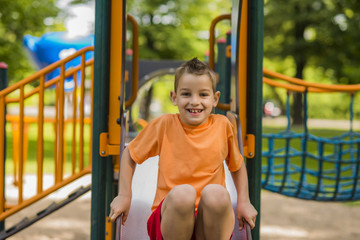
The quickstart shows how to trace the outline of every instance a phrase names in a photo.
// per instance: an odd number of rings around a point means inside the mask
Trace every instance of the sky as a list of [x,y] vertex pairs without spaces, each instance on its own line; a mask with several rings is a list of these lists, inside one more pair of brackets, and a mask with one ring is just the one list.
[[70,36],[76,37],[77,36],[82,36],[94,33],[95,10],[95,0],[92,1],[87,4],[71,5],[69,4],[70,0],[59,0],[57,4],[58,7],[67,11],[68,12],[68,16],[65,21],[65,26]]

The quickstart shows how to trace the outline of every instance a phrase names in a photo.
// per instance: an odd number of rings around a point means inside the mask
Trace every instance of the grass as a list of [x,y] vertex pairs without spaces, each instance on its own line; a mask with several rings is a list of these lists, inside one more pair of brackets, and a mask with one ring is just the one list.
[[[44,123],[44,156],[43,169],[44,173],[54,174],[55,169],[54,155],[55,153],[55,129],[53,123]],[[37,150],[37,128],[36,124],[29,124],[27,137],[28,141],[27,156],[24,172],[33,174],[37,172]],[[6,129],[6,137],[7,141],[6,152],[6,174],[13,174],[14,170],[13,153],[14,148],[13,143],[13,137],[12,128],[11,124],[7,124]],[[72,148],[72,124],[66,124],[66,129],[64,138],[66,143],[65,147],[66,159],[64,170],[65,173],[70,173],[72,170],[71,156]],[[87,166],[89,162],[90,140],[90,126],[85,124],[84,129],[84,166]],[[76,153],[77,159],[79,155],[79,139],[80,131],[77,125]],[[76,168],[78,168],[78,160],[77,162]]]
[[[306,151],[317,157],[316,159],[308,156],[305,159],[305,167],[307,170],[311,170],[317,173],[322,169],[321,178],[308,173],[305,174],[306,179],[306,183],[315,185],[315,187],[319,180],[324,186],[327,185],[326,190],[331,192],[335,190],[336,182],[337,181],[329,178],[336,178],[337,174],[343,179],[339,182],[349,184],[349,187],[345,187],[340,191],[347,190],[351,190],[353,185],[353,175],[358,173],[355,172],[355,164],[347,163],[341,163],[325,161],[319,161],[319,141],[308,141]],[[287,160],[293,166],[302,166],[302,156],[290,157],[286,159],[285,157],[276,157],[274,160],[273,166],[279,166],[278,171],[283,173],[285,170],[284,164]],[[313,128],[308,131],[312,134],[319,137],[328,138],[340,136],[346,132],[345,130],[341,130],[318,128]],[[336,144],[325,143],[324,146],[324,155],[328,158],[340,147]],[[290,170],[294,170],[296,172],[291,174],[286,174],[287,180],[299,181],[302,174],[298,172],[296,167],[291,167]],[[300,151],[302,147],[301,138],[290,139],[290,146]],[[263,131],[265,133],[278,133],[284,130],[285,128],[264,126]],[[286,147],[286,139],[275,139],[273,149],[278,149]],[[268,151],[269,147],[269,140],[264,137],[262,142],[263,146],[263,151]],[[354,158],[350,152],[342,155],[341,161],[346,161]],[[275,175],[275,180],[279,181],[278,186],[284,178],[283,174]],[[262,164],[265,169],[268,165],[268,159],[263,156]],[[303,132],[303,128],[293,128],[293,132],[301,133]],[[352,149],[349,144],[343,144],[343,150]],[[265,179],[266,175],[263,173],[261,178]],[[345,180],[346,176],[351,178],[349,180]],[[285,154],[285,150],[279,153]],[[339,167],[341,165],[341,171],[338,171]],[[271,171],[275,171],[273,167]]]
[[[309,133],[316,136],[325,138],[329,138],[342,135],[347,131],[343,130],[332,129],[316,128],[311,128],[310,130],[309,128]],[[285,130],[283,127],[274,127],[264,126],[263,129],[263,133],[279,133]],[[318,148],[317,143],[311,140],[307,146],[307,151],[314,154],[317,154]],[[291,146],[295,148],[300,150],[301,148],[301,140],[299,139],[295,139],[291,140]],[[285,139],[281,139],[276,141],[275,142],[274,146],[276,150],[277,149],[285,146],[286,142],[286,140]],[[262,145],[263,152],[268,150],[268,142],[267,140],[263,138]],[[302,127],[293,127],[291,130],[297,133],[303,133],[304,131]],[[326,145],[324,150],[326,154],[330,154],[333,150],[330,145]]]

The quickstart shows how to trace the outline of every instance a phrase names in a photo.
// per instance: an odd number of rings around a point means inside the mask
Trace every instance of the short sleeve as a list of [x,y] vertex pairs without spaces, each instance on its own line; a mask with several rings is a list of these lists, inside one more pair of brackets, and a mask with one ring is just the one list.
[[240,152],[238,145],[237,137],[234,130],[233,126],[229,121],[229,125],[227,127],[227,131],[228,155],[226,161],[226,163],[228,167],[230,172],[234,172],[240,169],[243,163],[243,157]]
[[161,146],[161,133],[160,135],[161,128],[159,127],[161,124],[161,119],[155,119],[149,123],[145,128],[141,130],[139,134],[129,143],[128,148],[132,159],[138,164],[142,163],[149,158],[154,156],[159,155],[160,150]]

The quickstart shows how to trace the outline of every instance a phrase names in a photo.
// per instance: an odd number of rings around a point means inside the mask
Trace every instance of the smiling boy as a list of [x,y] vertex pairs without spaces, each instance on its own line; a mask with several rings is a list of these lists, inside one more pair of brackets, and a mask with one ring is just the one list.
[[152,156],[159,155],[159,163],[157,188],[152,208],[152,213],[148,220],[148,233],[151,240],[160,239],[172,240],[179,239],[212,239],[216,240],[229,239],[232,234],[235,218],[229,194],[225,187],[225,175],[223,161],[225,160],[230,171],[237,191],[237,218],[246,220],[254,228],[257,212],[249,201],[247,174],[243,159],[239,151],[233,127],[225,116],[212,114],[212,110],[217,104],[221,93],[216,90],[216,74],[204,63],[195,58],[178,67],[175,76],[174,90],[170,94],[173,104],[178,107],[179,114],[166,114],[150,122],[128,146],[125,150],[122,158],[120,170],[120,191],[111,204],[110,218],[114,221],[121,213],[124,224],[129,212],[131,200],[131,183],[136,164],[140,164]]

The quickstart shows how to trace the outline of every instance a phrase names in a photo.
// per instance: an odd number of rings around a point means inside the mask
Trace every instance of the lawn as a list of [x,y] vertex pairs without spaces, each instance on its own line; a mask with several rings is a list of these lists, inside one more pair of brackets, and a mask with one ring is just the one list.
[[[274,191],[284,191],[293,193],[297,191],[299,182],[303,182],[302,184],[304,191],[317,192],[324,192],[324,197],[329,198],[335,196],[337,191],[344,193],[353,190],[354,182],[359,173],[357,157],[357,145],[345,143],[344,140],[349,140],[348,136],[337,143],[327,141],[329,138],[340,136],[346,132],[345,130],[328,129],[320,128],[310,128],[309,133],[320,138],[313,140],[308,140],[305,145],[303,136],[291,138],[276,138],[269,140],[271,138],[263,138],[262,180],[271,179],[270,184]],[[263,132],[266,134],[271,133],[278,133],[284,131],[284,128],[264,126]],[[295,128],[291,129],[296,133],[303,133],[303,128]],[[306,145],[305,158],[302,150]],[[267,177],[266,173],[271,173]]]
[[[44,173],[54,173],[55,165],[54,158],[55,150],[55,129],[53,123],[44,123],[44,165],[43,169]],[[24,170],[25,173],[29,173],[33,174],[37,172],[37,158],[36,160],[37,152],[36,153],[37,145],[37,128],[36,124],[29,124],[28,133],[27,137],[28,141],[27,158]],[[12,135],[12,126],[8,123],[6,127],[6,137],[7,141],[6,152],[6,174],[13,174],[14,169],[13,154],[13,148],[14,150]],[[72,124],[66,124],[65,139],[66,144],[64,150],[66,154],[66,160],[64,169],[65,173],[70,173],[72,169],[72,162],[71,158],[72,154]],[[88,165],[90,157],[89,158],[90,151],[90,125],[84,125],[84,166]],[[77,136],[76,141],[76,154],[78,160],[79,153],[79,139],[80,131],[79,126],[77,126],[76,133]],[[76,168],[78,168],[78,161],[77,159]]]

